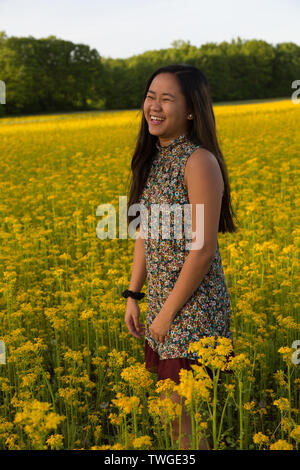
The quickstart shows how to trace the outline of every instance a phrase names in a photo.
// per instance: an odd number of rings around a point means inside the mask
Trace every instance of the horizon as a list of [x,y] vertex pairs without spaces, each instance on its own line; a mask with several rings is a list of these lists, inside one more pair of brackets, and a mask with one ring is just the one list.
[[[300,47],[300,42],[299,44],[292,41],[284,41],[276,43],[271,43],[260,38],[240,38],[239,36],[227,41],[226,40],[218,42],[209,41],[205,43],[198,45],[198,46],[194,44],[190,43],[190,46],[200,48],[208,44],[214,44],[218,47],[223,43],[231,44],[233,42],[237,43],[238,40],[240,40],[244,43],[250,41],[263,41],[274,47],[278,45],[283,43],[290,42]],[[96,49],[99,54],[101,59],[125,60],[150,52],[156,52],[160,50],[165,50],[176,47],[171,44],[167,48],[153,49],[149,49],[139,53],[126,57],[113,57],[101,55],[100,51],[95,48],[91,48],[90,45],[83,43],[74,43],[75,44],[81,44],[90,47],[90,50]],[[36,40],[47,39],[54,35],[50,35],[47,37],[42,37],[38,38],[31,35],[25,36],[15,36],[16,35],[9,36],[4,30],[0,30],[0,33],[3,32],[6,34],[7,38],[14,36],[20,38],[23,37],[28,37],[32,36]],[[71,41],[60,37],[55,37],[55,39],[65,41]],[[174,39],[174,41],[181,41],[183,40],[178,39]],[[188,43],[190,41],[184,41],[184,42]]]

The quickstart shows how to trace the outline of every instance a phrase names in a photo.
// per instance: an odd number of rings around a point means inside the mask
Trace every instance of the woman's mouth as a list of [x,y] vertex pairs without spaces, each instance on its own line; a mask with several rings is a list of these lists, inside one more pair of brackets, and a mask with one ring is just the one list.
[[166,118],[162,118],[158,116],[150,115],[150,123],[156,126],[161,125],[162,123],[165,119]]

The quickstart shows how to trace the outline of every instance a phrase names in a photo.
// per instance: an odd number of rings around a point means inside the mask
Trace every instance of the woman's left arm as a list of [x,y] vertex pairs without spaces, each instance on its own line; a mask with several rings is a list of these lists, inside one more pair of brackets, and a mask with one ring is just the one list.
[[192,295],[208,271],[217,248],[218,232],[219,222],[222,200],[224,184],[222,174],[217,160],[215,156],[207,150],[203,149],[197,149],[189,158],[186,165],[184,179],[188,192],[189,202],[191,206],[192,224],[193,237],[192,242],[199,241],[199,231],[201,227],[197,227],[196,223],[200,224],[196,219],[196,204],[204,204],[204,227],[202,227],[204,237],[202,247],[193,249],[193,243],[191,250],[186,258],[174,287],[168,297],[162,308],[152,323],[150,330],[152,336],[159,342],[164,342],[165,337],[176,314],[188,300]]

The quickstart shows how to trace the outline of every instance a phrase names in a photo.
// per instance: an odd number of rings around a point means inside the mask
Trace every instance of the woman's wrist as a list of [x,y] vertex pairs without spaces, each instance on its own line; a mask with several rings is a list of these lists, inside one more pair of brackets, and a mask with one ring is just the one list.
[[135,291],[128,289],[126,289],[126,290],[122,292],[122,296],[126,298],[128,298],[130,297],[137,300],[141,300],[145,295],[145,293],[135,290]]

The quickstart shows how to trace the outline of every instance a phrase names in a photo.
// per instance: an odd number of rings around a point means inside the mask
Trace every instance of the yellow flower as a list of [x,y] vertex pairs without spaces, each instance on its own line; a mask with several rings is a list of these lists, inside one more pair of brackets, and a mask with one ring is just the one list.
[[205,367],[197,365],[198,364],[193,364],[191,367],[194,372],[194,376],[197,380],[202,382],[205,386],[209,388],[213,388],[213,382],[211,378],[205,368]]
[[112,450],[125,450],[125,446],[119,443],[117,443],[115,444],[109,448]]
[[235,389],[235,385],[233,384],[227,384],[225,383],[223,384],[226,391],[231,394],[233,393]]
[[116,405],[119,409],[120,410],[122,415],[130,414],[133,411],[140,411],[142,407],[139,407],[140,402],[140,398],[136,396],[132,396],[130,397],[126,396],[120,392],[118,392],[115,399],[112,399],[112,403]]
[[191,405],[192,401],[200,402],[204,400],[209,402],[210,398],[210,393],[209,389],[211,386],[211,381],[210,383],[206,380],[197,380],[194,376],[192,370],[181,369],[179,373],[180,380],[179,384],[174,387],[174,390],[178,392],[178,394],[186,399],[186,404]]
[[148,435],[144,435],[146,436],[141,436],[134,439],[133,440],[132,444],[133,444],[134,449],[150,449],[152,444],[151,439]]
[[101,425],[99,425],[95,427],[94,433],[95,439],[98,441],[99,440],[101,435],[102,429]]
[[97,316],[97,312],[91,309],[87,309],[89,310],[83,310],[80,315],[80,319],[84,320],[87,319],[94,318],[92,317]]
[[258,414],[262,416],[262,415],[266,415],[267,413],[267,412],[266,408],[262,407],[258,409],[257,412]]
[[292,423],[290,422],[288,418],[283,417],[281,421],[281,428],[285,431],[290,431],[291,427],[292,427]]
[[288,410],[289,410],[290,406],[288,399],[282,397],[277,400],[274,401],[273,404],[278,407],[281,411]]
[[180,416],[182,412],[182,406],[178,403],[174,403],[169,397],[161,399],[160,397],[148,397],[148,410],[149,414],[158,417],[162,419],[164,424],[168,423],[176,418],[176,416]]
[[78,366],[83,364],[83,356],[81,352],[79,351],[72,350],[69,348],[68,347],[68,351],[64,353],[64,359],[67,361],[74,362]]
[[215,369],[226,370],[228,367],[228,357],[233,350],[232,342],[229,338],[223,337],[218,337],[216,341],[214,336],[200,338],[199,342],[190,343],[189,348],[189,352],[196,352],[202,365],[210,367],[211,369]]
[[159,393],[164,393],[168,396],[170,396],[174,390],[174,388],[176,384],[174,381],[168,378],[167,379],[161,380],[159,380],[156,384],[156,392]]
[[300,425],[296,425],[298,426],[295,426],[293,430],[290,433],[290,437],[292,437],[297,443],[300,442]]
[[229,359],[228,365],[228,369],[230,369],[236,372],[240,372],[241,371],[247,369],[251,366],[251,364],[249,360],[244,353],[239,354]]
[[136,363],[122,370],[121,376],[136,392],[140,392],[141,389],[149,389],[153,382],[150,372],[145,368],[145,364],[140,363]]
[[253,438],[253,442],[256,444],[261,445],[268,444],[269,442],[269,437],[265,435],[260,432],[259,432],[255,434],[254,434]]
[[245,403],[244,402],[243,408],[244,406],[244,409],[249,411],[252,410],[255,405],[255,402],[253,401]]
[[51,404],[44,402],[40,402],[37,400],[33,400],[29,402],[25,402],[22,406],[23,410],[16,413],[14,421],[16,425],[21,425],[30,438],[34,446],[39,448],[43,447],[44,440],[49,430],[54,429],[54,431],[57,427],[65,418],[64,416],[60,416],[54,412],[50,412]]
[[278,351],[283,357],[282,356],[283,361],[290,365],[292,365],[292,359],[293,349],[289,347],[282,347],[278,349]]
[[22,378],[21,387],[27,387],[34,386],[32,385],[36,382],[38,375],[37,371],[36,373],[28,373],[24,376]]
[[115,349],[114,349],[109,353],[108,354],[109,359],[108,361],[109,367],[113,368],[113,369],[117,368],[121,368],[123,366],[124,362],[128,355],[125,351],[120,352]]
[[44,425],[46,430],[56,429],[57,427],[64,418],[65,417],[60,416],[57,414],[53,412],[47,414],[44,419]]
[[110,413],[108,417],[111,423],[118,426],[121,425],[122,421],[122,417],[117,415],[118,414],[112,413]]
[[217,354],[221,356],[225,356],[225,357],[229,355],[233,352],[233,345],[231,339],[224,337],[219,337],[218,339],[218,343],[215,349],[216,353]]
[[18,436],[15,434],[13,434],[5,440],[5,444],[7,445],[9,450],[20,450],[20,446],[15,442],[18,441]]
[[208,427],[208,423],[205,421],[203,421],[203,418],[201,414],[202,413],[196,412],[194,415],[195,422],[201,426],[199,427],[203,430],[206,430]]
[[293,445],[288,443],[286,440],[281,440],[281,439],[279,440],[273,444],[270,445],[269,450],[293,450]]
[[60,434],[53,434],[46,440],[46,444],[51,447],[52,450],[58,450],[62,448],[63,448],[63,436]]
[[283,371],[281,370],[277,370],[273,375],[275,379],[279,384],[283,386],[287,384],[286,380],[285,379],[285,375]]

